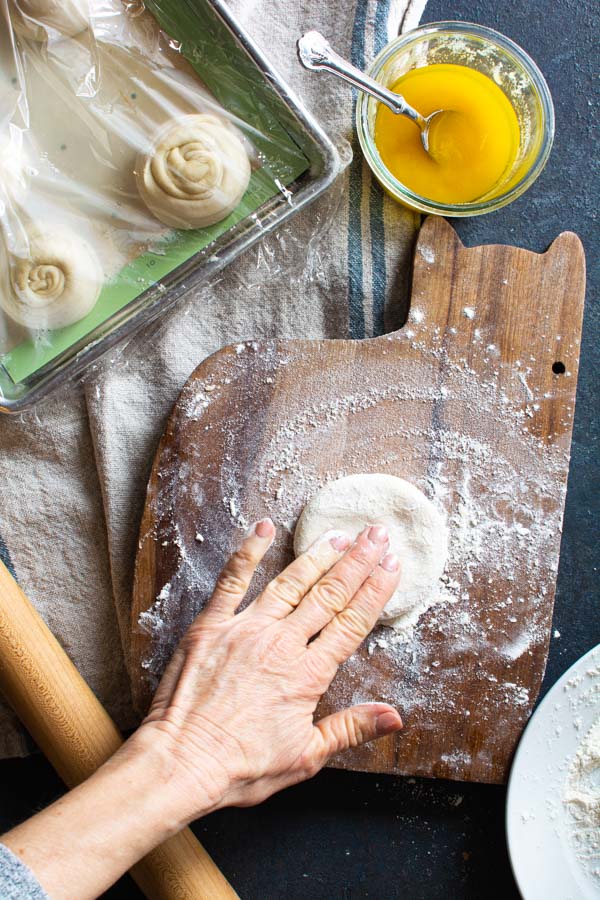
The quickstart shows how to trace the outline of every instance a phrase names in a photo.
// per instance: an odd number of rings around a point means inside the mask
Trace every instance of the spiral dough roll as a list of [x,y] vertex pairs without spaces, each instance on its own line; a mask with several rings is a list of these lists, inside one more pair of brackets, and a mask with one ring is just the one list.
[[226,119],[210,114],[195,114],[171,121],[159,132],[150,151],[139,155],[136,165],[136,177],[139,194],[150,211],[164,224],[178,229],[193,229],[211,225],[223,219],[236,208],[247,189],[251,173],[249,158],[242,142]]
[[58,227],[50,231],[34,231],[28,235],[29,247],[26,256],[13,256],[9,264],[8,290],[0,294],[0,305],[14,321],[31,329],[57,329],[77,322],[90,312],[97,300],[103,283],[103,275],[100,263],[92,247],[74,232],[64,227]]
[[37,41],[44,41],[47,35],[46,27],[52,28],[65,36],[72,37],[82,32],[88,28],[90,20],[89,0],[14,0],[10,3],[11,11],[11,18],[14,29],[22,36]]

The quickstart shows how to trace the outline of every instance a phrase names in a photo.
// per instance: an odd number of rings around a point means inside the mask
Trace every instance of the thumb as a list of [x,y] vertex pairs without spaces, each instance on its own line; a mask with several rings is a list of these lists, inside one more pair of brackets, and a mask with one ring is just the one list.
[[325,759],[351,748],[400,730],[404,726],[399,713],[390,705],[382,703],[367,703],[348,708],[330,715],[315,724],[316,733],[315,737],[321,745],[320,751]]

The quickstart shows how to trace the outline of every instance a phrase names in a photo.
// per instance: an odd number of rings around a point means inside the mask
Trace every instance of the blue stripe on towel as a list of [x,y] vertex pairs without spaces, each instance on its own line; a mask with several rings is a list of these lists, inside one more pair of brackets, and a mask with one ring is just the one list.
[[6,544],[1,535],[0,536],[0,559],[4,564],[13,577],[16,579],[16,573]]
[[[364,298],[361,219],[362,177],[363,158],[354,132],[353,139],[353,158],[350,168],[349,183],[348,274],[349,334],[352,339],[360,339],[365,337]],[[352,36],[351,51],[351,62],[360,68],[364,67],[365,55],[365,30],[369,0],[357,0]],[[353,124],[355,120],[357,93],[353,88]]]
[[[372,175],[369,200],[372,268],[373,322],[373,331],[374,337],[383,334],[385,330],[384,319],[386,283],[385,233],[384,228],[384,192]],[[387,25],[391,0],[378,0],[375,18],[374,48],[376,56],[387,43]]]

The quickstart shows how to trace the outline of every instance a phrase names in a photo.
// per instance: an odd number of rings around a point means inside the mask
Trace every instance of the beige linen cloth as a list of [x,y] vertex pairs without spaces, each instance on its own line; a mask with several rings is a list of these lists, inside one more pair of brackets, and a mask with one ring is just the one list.
[[[90,685],[122,728],[135,725],[127,673],[130,597],[137,534],[152,457],[174,400],[193,368],[222,345],[246,339],[280,337],[327,338],[368,337],[397,326],[405,292],[410,251],[419,218],[391,201],[375,184],[355,145],[351,127],[353,106],[352,91],[332,76],[304,72],[296,60],[295,41],[302,32],[315,27],[331,38],[336,48],[362,67],[399,31],[417,26],[426,0],[359,0],[324,3],[319,0],[231,0],[232,11],[339,146],[352,142],[355,158],[330,193],[237,260],[199,293],[188,296],[160,326],[137,338],[85,380],[84,386],[68,388],[22,419],[0,418],[0,554]],[[32,744],[7,708],[0,706],[0,756],[25,755]]]

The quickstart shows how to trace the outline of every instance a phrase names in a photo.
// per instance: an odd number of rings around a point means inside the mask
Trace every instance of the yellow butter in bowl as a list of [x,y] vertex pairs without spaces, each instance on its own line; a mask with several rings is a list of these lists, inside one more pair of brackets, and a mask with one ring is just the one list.
[[501,208],[523,194],[541,173],[550,153],[554,134],[554,113],[550,91],[542,74],[529,55],[509,38],[484,26],[461,22],[441,22],[424,25],[391,41],[368,67],[367,74],[388,89],[402,95],[411,107],[425,117],[440,109],[447,111],[431,120],[429,136],[429,156],[423,147],[420,130],[410,119],[394,113],[372,96],[360,92],[356,106],[356,124],[360,146],[372,171],[387,193],[403,204],[422,213],[458,217],[478,215]]
[[409,104],[426,116],[438,109],[446,111],[432,121],[429,139],[429,154],[424,149],[419,129],[408,118],[396,115],[386,106],[379,104],[375,127],[375,142],[384,165],[400,181],[415,193],[443,203],[466,203],[487,195],[502,183],[503,176],[513,167],[519,148],[520,131],[518,118],[508,97],[490,78],[478,71],[462,65],[438,64],[410,70],[390,88],[403,95]]

